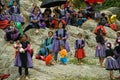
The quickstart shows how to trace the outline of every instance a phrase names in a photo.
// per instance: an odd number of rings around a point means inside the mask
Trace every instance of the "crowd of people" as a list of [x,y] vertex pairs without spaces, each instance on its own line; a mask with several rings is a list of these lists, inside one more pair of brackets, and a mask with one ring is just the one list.
[[[85,0],[86,7],[84,10],[81,6],[78,11],[74,10],[74,6],[69,0],[66,4],[62,4],[59,8],[59,6],[54,7],[52,12],[51,8],[46,8],[43,13],[35,2],[32,6],[30,12],[29,18],[30,18],[29,23],[25,28],[21,27],[25,24],[24,17],[21,16],[20,5],[20,0],[9,0],[8,4],[2,3],[2,1],[0,0],[0,29],[4,30],[5,31],[5,35],[4,39],[12,44],[14,43],[15,53],[15,60],[14,65],[18,67],[18,71],[20,76],[17,80],[21,80],[22,74],[22,68],[25,68],[25,75],[27,80],[29,80],[28,73],[29,75],[28,68],[33,68],[32,58],[34,51],[31,47],[29,36],[26,35],[26,31],[27,31],[34,28],[36,33],[39,33],[39,29],[42,28],[44,29],[49,28],[56,29],[55,33],[54,34],[52,30],[48,32],[48,36],[49,37],[44,40],[43,46],[35,57],[37,59],[45,61],[45,64],[48,66],[54,65],[58,63],[58,53],[60,56],[60,63],[64,65],[66,65],[68,61],[68,53],[70,52],[70,48],[67,39],[69,38],[68,35],[69,35],[66,29],[66,25],[72,25],[81,28],[82,24],[86,21],[92,19],[97,21],[98,23],[94,32],[96,35],[96,41],[98,44],[96,48],[96,52],[94,56],[99,57],[99,62],[101,67],[104,67],[103,62],[106,57],[105,69],[110,70],[110,78],[112,79],[114,78],[113,74],[113,70],[120,70],[120,57],[119,53],[120,45],[120,39],[119,41],[120,36],[120,32],[117,33],[117,38],[115,42],[115,47],[116,48],[112,49],[112,44],[105,39],[106,33],[107,35],[105,28],[103,27],[109,27],[114,30],[117,31],[117,27],[115,23],[116,17],[116,15],[110,15],[108,16],[104,13],[100,13],[100,10],[95,11],[96,7],[95,9],[96,5],[98,9],[102,5],[95,3],[97,4],[90,4],[86,1]],[[86,54],[84,49],[85,43],[85,42],[82,36],[82,33],[78,33],[77,38],[74,44],[75,53],[74,57],[78,59],[78,63],[79,65],[83,64],[82,59],[86,57]]]

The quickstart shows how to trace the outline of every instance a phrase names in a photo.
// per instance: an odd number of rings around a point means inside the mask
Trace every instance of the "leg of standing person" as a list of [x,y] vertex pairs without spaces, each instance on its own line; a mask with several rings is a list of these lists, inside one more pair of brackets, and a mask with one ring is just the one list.
[[54,54],[54,59],[56,62],[57,64],[57,60],[58,54],[57,52],[55,53]]
[[20,67],[18,69],[20,77],[22,74],[22,67]]
[[19,76],[17,80],[21,80],[22,76],[22,67],[20,67],[18,68]]
[[25,76],[28,76],[29,72],[28,73],[28,69],[29,68],[25,67]]
[[25,67],[25,74],[26,78],[25,76],[26,80],[29,80],[28,73],[29,75],[28,70],[28,69],[29,68]]
[[105,58],[99,58],[100,66],[103,67],[104,67],[103,63],[104,59]]
[[99,58],[99,61],[101,67],[102,65],[101,58]]
[[113,72],[111,69],[110,74],[110,79],[113,80],[114,79]]

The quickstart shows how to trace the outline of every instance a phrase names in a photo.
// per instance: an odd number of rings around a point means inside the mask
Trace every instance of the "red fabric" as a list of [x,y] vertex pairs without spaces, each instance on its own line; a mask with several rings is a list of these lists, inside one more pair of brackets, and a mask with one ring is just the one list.
[[9,77],[11,75],[9,74],[2,74],[1,76],[0,74],[0,79],[5,79]]
[[34,51],[35,50],[31,49],[29,51],[30,55],[32,55]]
[[105,1],[103,0],[97,0],[97,2],[103,3]]
[[87,1],[91,4],[95,3],[95,0],[89,0]]
[[52,22],[52,23],[54,26],[54,28],[58,28],[59,23],[58,22],[58,21],[53,19]]
[[106,36],[106,31],[104,27],[105,26],[99,25],[99,27],[98,25],[94,31],[95,34],[97,34],[98,29],[101,29],[104,36]]
[[50,64],[52,60],[53,59],[51,54],[50,54],[46,57],[45,61],[46,65]]
[[61,22],[65,25],[66,25],[66,21],[65,20],[61,20]]
[[84,49],[78,49],[75,53],[75,57],[81,59],[85,57],[86,57],[86,55]]
[[109,24],[110,28],[116,31],[117,29],[117,28],[116,24],[110,24],[110,26]]
[[69,5],[68,4],[69,3],[64,4],[64,8],[65,8]]
[[17,50],[15,53],[15,59],[16,57],[19,52]]
[[38,54],[36,54],[35,57],[35,59],[40,59],[40,55]]
[[38,54],[36,54],[35,59],[37,59],[45,61],[45,57]]
[[5,21],[0,21],[0,29],[5,29],[8,25],[9,21],[7,20],[3,20]]
[[90,4],[99,3],[103,3],[105,1],[103,0],[84,0],[84,1],[89,3]]

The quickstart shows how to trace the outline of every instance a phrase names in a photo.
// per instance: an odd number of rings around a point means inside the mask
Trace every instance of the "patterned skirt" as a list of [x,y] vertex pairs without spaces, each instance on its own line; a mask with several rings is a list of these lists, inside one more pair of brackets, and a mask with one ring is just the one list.
[[105,58],[105,49],[106,51],[105,45],[97,45],[95,55],[96,57]]
[[120,69],[120,68],[117,61],[112,57],[108,57],[110,58],[106,58],[105,66],[106,70],[116,70]]

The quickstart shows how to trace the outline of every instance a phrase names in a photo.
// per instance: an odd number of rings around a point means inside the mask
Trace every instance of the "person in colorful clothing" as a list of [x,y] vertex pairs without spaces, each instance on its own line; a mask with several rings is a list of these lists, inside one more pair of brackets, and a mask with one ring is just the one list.
[[97,44],[98,43],[96,48],[95,55],[97,57],[99,57],[99,62],[101,67],[105,66],[103,64],[103,63],[105,56],[105,49],[106,51],[105,42],[106,42],[104,37],[103,36],[101,29],[99,29],[97,33],[96,40]]
[[29,80],[28,74],[29,76],[28,68],[32,68],[33,67],[32,58],[29,52],[30,44],[28,40],[27,42],[27,38],[28,38],[26,34],[23,34],[22,39],[21,37],[20,43],[22,46],[22,48],[20,48],[16,56],[15,60],[14,65],[18,67],[18,71],[20,76],[18,79],[19,80],[21,80],[22,76],[22,68],[25,68],[25,76],[26,80]]
[[0,29],[4,29],[8,26],[9,20],[7,16],[5,14],[4,9],[1,9],[0,12]]
[[15,0],[14,3],[12,7],[10,8],[11,20],[15,22],[21,22],[22,26],[24,24],[24,20],[22,16],[20,14],[20,8],[18,6],[17,2]]
[[11,21],[9,22],[10,24],[5,30],[6,33],[4,38],[5,38],[6,41],[11,41],[9,42],[13,43],[13,41],[15,41],[19,39],[20,38],[20,34],[18,30],[15,26],[14,23],[14,21]]
[[[117,32],[117,38],[115,42],[115,46],[114,51],[115,59],[117,60],[119,67],[120,68],[120,32]],[[119,80],[120,78],[120,76],[115,77]],[[119,70],[120,73],[120,69]]]
[[66,30],[64,29],[65,25],[61,20],[59,23],[59,28],[55,33],[53,37],[54,39],[53,43],[53,47],[54,57],[55,61],[57,61],[58,52],[60,51],[60,45],[63,45],[67,51],[68,53],[70,50],[67,40],[68,38],[68,34]]
[[86,57],[84,49],[85,43],[83,39],[82,38],[82,34],[80,32],[78,35],[78,38],[75,43],[75,56],[78,60],[78,64],[83,64],[81,63],[82,61],[81,60]]
[[14,1],[18,2],[17,3],[19,8],[20,8],[20,0],[13,0],[9,0],[8,5],[8,7],[12,7],[14,3]]
[[55,65],[53,63],[54,60],[53,57],[53,52],[51,51],[50,50],[47,56],[46,55],[45,62],[47,66]]
[[42,56],[47,56],[50,50],[52,50],[53,46],[53,33],[54,32],[50,31],[48,33],[48,39],[47,37],[44,41],[43,48],[40,49],[38,54]]
[[61,57],[60,60],[61,64],[62,64],[66,65],[68,60],[67,59],[67,54],[68,54],[64,46],[62,45],[60,45],[60,49],[59,53]]
[[108,42],[106,45],[106,52],[105,50],[106,54],[106,58],[105,65],[106,70],[111,71],[109,72],[110,74],[110,79],[113,80],[114,79],[113,70],[119,70],[120,68],[117,61],[114,57],[115,56],[114,51],[111,47],[112,47],[111,43]]
[[42,17],[41,14],[40,12],[39,14],[39,10],[38,7],[35,7],[33,11],[30,15],[30,22],[26,28],[25,28],[23,32],[25,32],[29,30],[30,29],[35,28],[37,30],[34,32],[38,33],[39,32],[39,28],[45,28],[46,26],[46,24],[41,22]]

